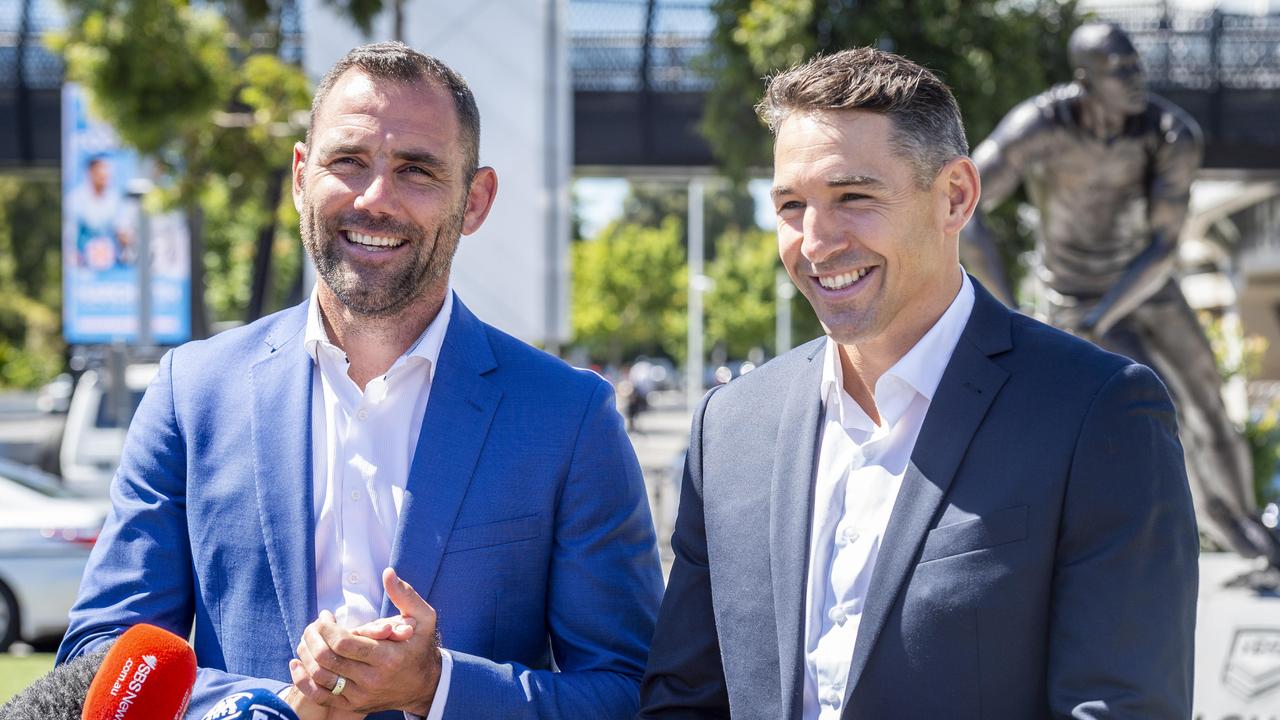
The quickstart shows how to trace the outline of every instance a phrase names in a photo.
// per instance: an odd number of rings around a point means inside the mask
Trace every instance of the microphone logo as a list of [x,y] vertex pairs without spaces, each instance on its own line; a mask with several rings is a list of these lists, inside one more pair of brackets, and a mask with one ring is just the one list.
[[131,680],[126,687],[127,692],[123,696],[117,709],[114,720],[123,720],[141,693],[144,685],[152,672],[156,669],[157,663],[156,657],[152,655],[141,656],[142,661],[137,668]]

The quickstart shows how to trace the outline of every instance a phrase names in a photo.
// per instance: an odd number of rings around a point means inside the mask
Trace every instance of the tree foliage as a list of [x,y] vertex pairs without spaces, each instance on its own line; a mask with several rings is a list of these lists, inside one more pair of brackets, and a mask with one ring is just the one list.
[[974,142],[986,137],[1005,112],[1021,100],[1071,76],[1065,50],[1068,35],[1079,24],[1075,0],[880,0],[872,3],[855,0],[715,0],[716,25],[706,66],[714,81],[706,103],[702,130],[725,169],[734,178],[744,178],[752,168],[769,167],[771,148],[767,132],[752,111],[764,91],[761,78],[804,61],[818,53],[830,54],[846,48],[870,45],[897,52],[939,73],[952,87],[963,111],[969,136]]
[[713,285],[704,299],[706,342],[709,346],[719,346],[728,358],[745,358],[754,347],[773,351],[775,335],[776,299],[776,270],[780,268],[776,241],[772,233],[753,228],[747,231],[731,231],[718,238],[715,258],[706,268]]
[[683,228],[678,219],[669,216],[654,228],[618,221],[604,228],[596,238],[575,243],[572,247],[572,318],[575,341],[596,358],[618,365],[625,359],[641,354],[663,354],[678,358],[684,355],[687,273],[684,248],[681,242]]
[[[730,231],[718,239],[715,258],[707,265],[707,274],[713,284],[705,300],[707,344],[720,349],[725,357],[731,359],[748,358],[753,349],[760,348],[768,358],[777,355],[776,321],[778,309],[777,291],[780,271],[784,270],[779,258],[776,236],[772,231],[753,229],[745,232]],[[793,345],[803,343],[823,333],[808,301],[797,292],[791,299],[791,336]],[[783,283],[792,282],[783,274]]]
[[61,317],[60,225],[56,214],[48,211],[57,205],[59,186],[55,180],[21,180],[10,177],[0,177],[0,387],[34,387],[52,378],[62,366],[63,347],[60,339]]
[[[623,204],[623,221],[639,225],[658,226],[668,218],[676,218],[683,226],[688,210],[688,188],[685,184],[651,181],[633,181]],[[728,233],[741,233],[756,227],[754,216],[755,208],[754,200],[744,187],[713,181],[705,185],[703,204],[704,220],[704,236],[712,241]],[[687,233],[682,235],[682,242],[687,245]]]

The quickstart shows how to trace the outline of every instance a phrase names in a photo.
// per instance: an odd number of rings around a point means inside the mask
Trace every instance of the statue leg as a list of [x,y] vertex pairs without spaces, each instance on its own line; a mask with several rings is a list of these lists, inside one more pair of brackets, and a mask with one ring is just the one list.
[[1117,327],[1116,345],[1137,346],[1131,357],[1152,367],[1162,377],[1176,403],[1191,489],[1201,527],[1214,542],[1247,557],[1267,556],[1273,565],[1280,565],[1280,545],[1258,520],[1254,498],[1251,456],[1243,435],[1227,415],[1221,396],[1221,380],[1212,351],[1198,320],[1175,284],[1171,283]]

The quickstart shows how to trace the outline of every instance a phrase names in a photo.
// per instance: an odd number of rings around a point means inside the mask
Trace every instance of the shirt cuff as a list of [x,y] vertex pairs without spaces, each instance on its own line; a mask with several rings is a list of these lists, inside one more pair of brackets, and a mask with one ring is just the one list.
[[441,659],[441,670],[436,692],[428,714],[424,717],[405,712],[406,720],[442,720],[449,693],[453,664],[451,653],[442,647],[440,651]]

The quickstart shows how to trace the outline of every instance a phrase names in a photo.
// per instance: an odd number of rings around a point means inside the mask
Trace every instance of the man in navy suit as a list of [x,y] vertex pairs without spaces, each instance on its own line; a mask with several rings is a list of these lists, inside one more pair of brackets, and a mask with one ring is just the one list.
[[193,639],[200,667],[189,716],[201,717],[221,696],[263,686],[286,697],[303,719],[392,718],[631,718],[662,586],[644,485],[607,383],[513,339],[477,319],[449,289],[449,269],[459,238],[480,228],[498,189],[496,173],[478,163],[479,117],[470,89],[450,68],[397,42],[356,48],[330,70],[317,89],[307,139],[294,148],[293,188],[303,239],[321,278],[309,303],[167,354],[133,421],[112,493],[113,510],[89,563],[59,661],[84,654],[138,621],[152,623]]
[[676,556],[641,692],[642,718],[875,719],[1190,718],[1198,540],[1172,406],[1163,385],[1149,369],[1008,310],[962,271],[957,239],[979,200],[980,186],[953,95],[933,74],[904,58],[867,48],[820,58],[772,78],[759,112],[775,134],[773,189],[781,260],[822,321],[826,335],[707,395],[695,416],[673,546]]

